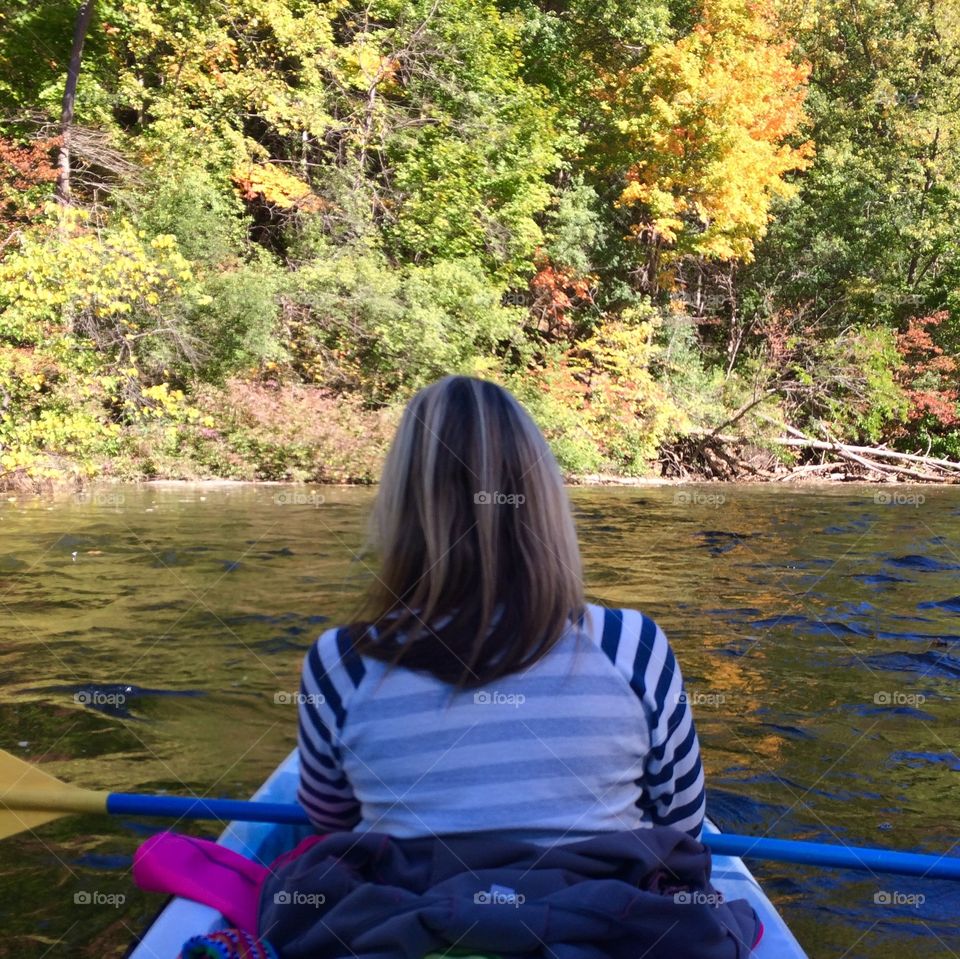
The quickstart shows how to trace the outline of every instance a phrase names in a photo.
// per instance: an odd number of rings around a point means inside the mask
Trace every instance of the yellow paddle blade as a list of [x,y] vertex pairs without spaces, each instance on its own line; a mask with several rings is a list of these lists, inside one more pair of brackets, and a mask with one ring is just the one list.
[[32,829],[72,812],[105,812],[107,794],[77,787],[61,781],[33,765],[5,751],[0,749],[0,840],[23,831]]

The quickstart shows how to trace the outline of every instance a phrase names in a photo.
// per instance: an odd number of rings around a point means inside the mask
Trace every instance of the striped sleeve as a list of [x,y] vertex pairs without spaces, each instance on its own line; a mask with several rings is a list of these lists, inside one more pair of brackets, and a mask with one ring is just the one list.
[[343,771],[341,737],[346,718],[349,696],[359,686],[364,674],[362,659],[350,650],[345,630],[329,630],[313,644],[304,661],[300,689],[298,743],[300,755],[300,779],[298,799],[316,828],[325,832],[351,830],[360,819],[360,806]]
[[701,833],[705,812],[704,778],[698,741],[679,666],[665,634],[653,620],[634,610],[606,610],[601,645],[618,667],[629,676],[630,686],[642,702],[648,720],[650,748],[645,758],[643,776],[637,783],[640,793],[637,803],[647,821],[657,825],[670,825],[697,838]]
[[653,620],[643,616],[641,635],[632,685],[641,697],[650,717],[651,749],[646,759],[638,804],[655,824],[670,825],[699,838],[705,813],[704,778],[698,741],[679,666],[665,634]]

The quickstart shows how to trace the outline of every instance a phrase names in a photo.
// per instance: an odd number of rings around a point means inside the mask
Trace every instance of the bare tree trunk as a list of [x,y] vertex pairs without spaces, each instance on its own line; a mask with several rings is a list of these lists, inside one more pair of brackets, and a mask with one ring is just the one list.
[[66,207],[71,204],[71,159],[70,155],[71,135],[77,86],[81,65],[83,48],[94,10],[95,0],[83,0],[76,18],[71,52],[62,104],[61,123],[61,143],[58,160],[58,177],[56,187],[57,201]]

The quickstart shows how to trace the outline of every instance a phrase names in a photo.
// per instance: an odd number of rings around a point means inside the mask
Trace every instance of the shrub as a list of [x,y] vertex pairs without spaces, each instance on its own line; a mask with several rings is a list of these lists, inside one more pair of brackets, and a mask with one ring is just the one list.
[[184,328],[184,318],[193,309],[207,301],[190,262],[180,253],[175,236],[163,234],[150,239],[126,220],[111,227],[97,227],[86,213],[72,211],[57,224],[51,209],[50,220],[23,235],[17,248],[0,262],[0,339],[16,344],[39,343],[52,336],[76,333],[105,353],[126,359],[138,354],[155,355],[161,368],[170,354],[189,354],[194,348]]
[[0,344],[0,395],[4,400],[0,418],[0,475],[22,474],[36,480],[57,476],[88,476],[97,473],[99,460],[115,451],[119,427],[106,417],[103,402],[109,392],[90,370],[89,355],[80,344],[67,340],[39,349]]
[[363,409],[360,397],[335,396],[323,389],[301,385],[259,384],[230,380],[222,391],[208,386],[199,390],[196,400],[209,416],[211,425],[195,425],[180,431],[180,449],[201,469],[217,475],[241,479],[368,483],[378,479],[381,461],[399,418],[399,408],[391,407],[375,411]]
[[195,307],[188,319],[187,326],[192,337],[204,347],[193,367],[196,374],[209,381],[222,382],[224,378],[265,361],[278,361],[286,358],[287,354],[280,341],[279,317],[281,296],[287,280],[283,270],[270,254],[262,252],[250,261],[237,263],[229,270],[209,274],[203,281],[204,298]]
[[510,383],[543,429],[563,469],[573,473],[608,471],[638,476],[648,472],[661,442],[669,435],[684,428],[688,420],[653,376],[650,368],[660,349],[653,340],[658,318],[650,307],[603,318],[587,339],[563,351],[552,352],[540,368],[515,374]]
[[137,191],[122,198],[134,208],[130,219],[136,228],[150,236],[169,235],[176,238],[178,250],[189,260],[218,264],[241,253],[246,245],[246,225],[241,204],[234,191],[226,184],[219,184],[208,171],[194,164],[175,164],[167,162],[152,170],[144,183],[138,185]]
[[897,351],[895,334],[891,330],[857,325],[832,338],[822,341],[810,340],[803,360],[794,363],[793,369],[806,416],[838,437],[877,442],[886,426],[905,416],[908,409],[908,399],[895,377],[901,360]]
[[489,358],[504,343],[519,338],[523,311],[500,305],[504,290],[484,277],[479,262],[470,258],[393,269],[379,253],[361,250],[339,255],[319,255],[300,271],[295,301],[300,310],[291,347],[305,366],[313,368],[318,378],[336,369],[328,384],[360,393],[371,404],[384,404],[405,395],[450,372],[475,372],[490,367]]

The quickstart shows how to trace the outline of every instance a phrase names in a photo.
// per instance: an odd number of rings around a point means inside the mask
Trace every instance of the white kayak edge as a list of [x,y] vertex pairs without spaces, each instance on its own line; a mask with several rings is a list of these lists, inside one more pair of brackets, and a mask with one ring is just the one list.
[[[755,878],[740,858],[725,856],[713,856],[711,882],[726,899],[747,899],[758,915],[764,927],[764,934],[760,944],[750,955],[756,959],[807,959],[806,954]],[[176,959],[184,943],[193,936],[212,932],[228,926],[221,914],[214,909],[183,898],[174,898],[160,914],[128,954],[128,959]],[[303,827],[247,822],[231,822],[220,836],[219,843],[251,859],[267,863],[291,848],[303,831]],[[252,797],[254,801],[295,802],[299,778],[299,756],[295,749],[277,768]],[[720,832],[708,819],[704,827],[704,835]]]

